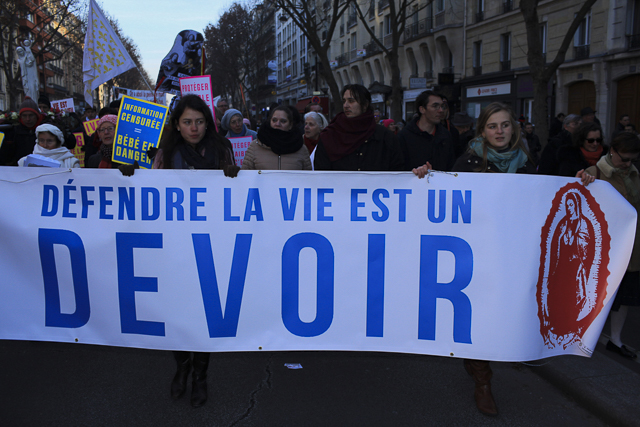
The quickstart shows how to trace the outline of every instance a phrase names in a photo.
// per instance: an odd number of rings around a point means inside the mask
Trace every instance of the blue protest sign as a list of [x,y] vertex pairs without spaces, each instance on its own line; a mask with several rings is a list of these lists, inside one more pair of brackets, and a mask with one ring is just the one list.
[[158,146],[168,111],[167,107],[127,96],[123,96],[118,116],[112,161],[127,164],[133,164],[136,160],[141,168],[150,169],[153,164],[146,154],[149,148]]

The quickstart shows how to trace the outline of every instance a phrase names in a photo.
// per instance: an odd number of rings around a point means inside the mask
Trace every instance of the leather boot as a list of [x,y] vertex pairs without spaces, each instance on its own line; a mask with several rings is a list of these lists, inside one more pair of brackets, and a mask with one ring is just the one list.
[[191,365],[190,354],[187,352],[183,352],[173,351],[177,364],[177,370],[171,384],[171,399],[178,400],[183,396],[186,390],[188,376],[191,369]]
[[477,407],[480,412],[486,415],[495,416],[498,414],[498,410],[492,395],[490,381],[492,377],[492,371],[488,361],[465,359],[464,366],[467,371],[473,378],[475,382],[475,390],[474,395]]
[[195,408],[203,406],[207,400],[207,370],[209,362],[210,353],[194,353],[193,362],[192,392],[191,399],[191,405]]

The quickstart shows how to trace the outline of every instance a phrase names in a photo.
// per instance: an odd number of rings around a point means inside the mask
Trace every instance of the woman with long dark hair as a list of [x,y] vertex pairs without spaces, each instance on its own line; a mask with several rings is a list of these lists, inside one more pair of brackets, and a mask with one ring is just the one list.
[[[179,101],[172,114],[169,125],[163,138],[159,149],[155,156],[153,169],[223,169],[226,176],[235,176],[239,168],[235,166],[233,150],[230,142],[216,131],[211,111],[204,101],[195,95],[186,95]],[[211,353],[173,351],[177,364],[177,370],[171,384],[171,397],[176,400],[182,397],[186,390],[189,373],[193,370],[191,404],[194,408],[203,406],[207,399],[207,370]]]
[[608,149],[603,144],[602,130],[599,124],[594,122],[586,122],[581,124],[573,136],[572,144],[560,147],[557,152],[558,170],[560,176],[574,176],[579,171],[595,165],[601,157],[607,153]]

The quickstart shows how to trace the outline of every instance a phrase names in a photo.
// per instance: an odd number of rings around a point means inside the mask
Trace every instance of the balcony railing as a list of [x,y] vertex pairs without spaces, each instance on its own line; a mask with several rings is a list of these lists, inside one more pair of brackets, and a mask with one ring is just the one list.
[[407,41],[418,38],[431,33],[432,29],[432,20],[430,17],[420,21],[406,26],[404,36],[404,40]]
[[51,87],[55,90],[66,93],[67,91],[67,89],[63,86],[53,83],[54,84],[49,84],[49,87]]
[[511,68],[511,61],[509,60],[503,60],[505,61],[501,61],[501,71],[509,71]]
[[475,22],[477,23],[483,21],[484,17],[484,12],[482,11],[476,13],[476,18]]
[[507,13],[513,10],[513,0],[505,0],[503,3],[503,13]]
[[46,67],[47,68],[55,73],[60,75],[64,75],[64,70],[61,68],[47,62]]
[[482,74],[482,66],[474,66],[473,69],[473,74],[474,76],[478,76]]
[[348,16],[347,21],[347,28],[350,28],[357,24],[357,16],[356,14],[352,14]]
[[434,78],[434,74],[433,70],[429,70],[424,73],[424,77],[428,79],[429,80],[433,80]]
[[443,26],[445,23],[445,13],[446,12],[442,11],[435,16],[435,26],[438,27]]
[[584,45],[582,46],[574,46],[574,59],[577,59],[576,60],[589,58],[590,54],[590,52],[589,45]]
[[640,48],[640,34],[635,34],[633,35],[628,35],[628,48],[632,49],[635,48]]
[[348,64],[349,62],[349,53],[345,53],[336,57],[336,61],[338,62],[338,66],[344,66]]
[[357,59],[357,49],[354,49],[350,51],[350,60],[353,61]]
[[454,66],[450,66],[452,67],[444,67],[442,71],[445,74],[453,74],[454,72]]
[[383,51],[382,50],[381,47],[374,41],[372,41],[364,45],[364,49],[366,50],[366,57],[368,57],[379,53]]

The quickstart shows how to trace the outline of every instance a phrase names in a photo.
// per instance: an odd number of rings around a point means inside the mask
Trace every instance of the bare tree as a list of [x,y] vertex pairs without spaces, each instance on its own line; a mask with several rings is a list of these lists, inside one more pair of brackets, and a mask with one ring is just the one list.
[[375,2],[368,0],[352,0],[354,7],[359,19],[379,50],[384,53],[391,69],[391,106],[390,117],[397,121],[402,119],[403,92],[399,62],[399,50],[401,42],[401,38],[404,33],[406,21],[425,6],[418,8],[413,8],[413,4],[417,4],[418,0],[401,0],[397,2],[393,0],[389,0],[389,14],[390,34],[381,38],[372,31],[368,24],[369,20],[363,12],[363,8],[368,16],[371,11],[371,8],[375,8]]
[[330,89],[334,111],[342,111],[342,101],[340,95],[340,89],[331,70],[328,54],[332,38],[340,18],[349,6],[350,0],[310,0],[306,1],[294,0],[273,0],[272,4],[281,10],[284,15],[290,18],[295,25],[299,28],[316,53],[322,66],[323,76]]
[[548,124],[544,126],[539,126],[536,131],[542,143],[546,143],[548,136],[548,127],[549,119],[547,93],[548,84],[555,74],[559,66],[564,62],[566,54],[576,31],[596,0],[585,0],[567,30],[555,58],[548,64],[542,52],[542,43],[539,18],[537,10],[540,0],[520,0],[520,9],[525,21],[528,47],[527,58],[533,82],[534,97],[533,110],[533,122],[539,124]]
[[[15,49],[26,39],[32,39],[32,51],[40,65],[60,59],[68,52],[82,43],[85,31],[85,23],[77,17],[86,15],[86,4],[81,0],[1,0],[0,5],[0,69],[4,72],[7,82],[6,88],[9,95],[9,105],[15,108],[22,88],[21,73],[19,68],[15,66]],[[40,82],[46,87],[45,66],[41,68]]]

